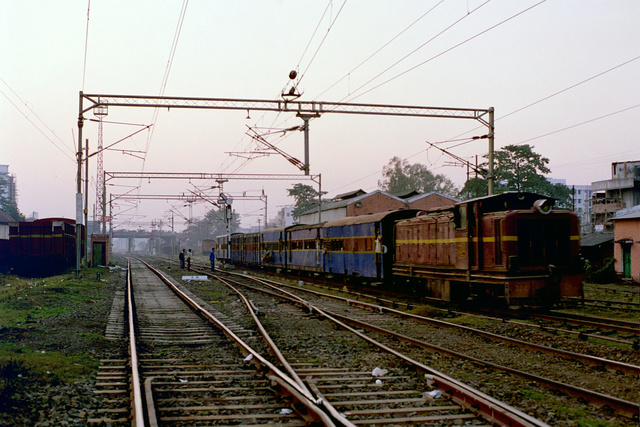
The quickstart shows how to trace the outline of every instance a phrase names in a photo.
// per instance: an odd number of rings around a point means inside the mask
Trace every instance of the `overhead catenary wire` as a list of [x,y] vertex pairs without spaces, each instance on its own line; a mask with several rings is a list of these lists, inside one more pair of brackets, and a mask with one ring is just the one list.
[[[165,69],[161,85],[159,96],[164,96],[175,54],[178,44],[189,1],[187,0],[183,0],[183,2],[178,20],[178,23],[175,32],[168,60]],[[160,108],[155,107],[150,125],[150,131],[148,132],[146,144],[142,158],[141,172],[144,172],[150,145],[152,141]],[[140,188],[142,183],[140,182]]]
[[[165,92],[174,58],[180,36],[188,5],[189,0],[183,0],[183,2],[173,40],[169,56],[162,80],[159,96],[163,96]],[[155,126],[159,112],[159,108],[155,107],[154,110],[151,122],[152,127],[147,138],[145,152],[147,154],[153,137]],[[146,154],[145,155],[145,160],[143,160],[142,171],[144,171],[144,167],[146,160]]]
[[[468,38],[416,65],[411,67],[406,70],[359,94],[350,98],[349,101],[352,101],[380,87],[385,85],[398,78],[405,75],[414,70],[421,67],[426,64],[463,45],[512,20],[521,15],[546,2],[548,0],[541,0],[541,1],[507,18]],[[354,93],[360,90],[401,61],[402,61],[407,57],[404,57],[395,64],[377,75],[355,90]],[[471,11],[471,14],[492,0],[487,0],[487,1]],[[464,19],[467,15],[460,19]]]
[[329,87],[322,92],[313,99],[316,100],[321,96],[330,90],[345,79],[362,66],[391,44],[403,34],[434,10],[446,0],[442,0],[432,7],[406,27],[384,44],[348,72]]
[[317,32],[327,12],[333,4],[333,0],[329,0],[325,9],[312,34],[297,64],[296,68],[299,69],[300,65],[313,40],[314,39]]
[[[640,55],[635,57],[617,65],[607,69],[583,80],[551,94],[537,100],[515,110],[495,118],[495,122],[496,122],[505,118],[513,115],[552,98],[584,84],[599,77],[601,77],[611,72],[640,59]],[[478,126],[465,132],[457,135],[451,138],[456,138],[484,127],[485,126]],[[447,148],[451,148],[465,144],[460,144],[453,146]],[[470,140],[465,143],[471,142]],[[447,140],[442,142],[448,142]]]
[[4,93],[1,89],[0,92],[30,123],[48,140],[59,150],[68,158],[74,163],[77,161],[70,154],[61,147],[51,138],[34,122]]
[[580,126],[584,125],[606,118],[628,111],[635,109],[640,107],[640,103],[635,105],[610,113],[597,117],[566,127],[534,137],[512,144],[515,145],[521,145],[534,140],[538,139],[574,128]]
[[305,69],[300,76],[296,84],[300,84],[300,83],[308,71],[317,55],[324,43],[334,25],[341,13],[347,1],[348,0],[344,0],[334,19],[331,22],[324,36]]
[[[309,61],[304,72],[300,76],[295,84],[299,85],[303,78],[305,76],[332,28],[337,20],[347,1],[348,0],[344,0],[335,18],[331,22],[323,38],[319,44],[312,57]],[[325,9],[301,56],[295,69],[299,69],[302,62],[318,30],[334,0],[330,0]],[[250,157],[244,159],[233,171],[232,173],[236,173],[249,163],[253,159]],[[276,122],[280,116],[279,112],[272,122],[272,128],[274,127]],[[233,165],[238,158],[231,161],[231,165],[226,167],[226,171],[232,165]],[[282,92],[286,89],[286,85],[285,85]],[[264,112],[262,116],[264,118]]]
[[87,60],[88,44],[89,32],[90,10],[90,5],[91,1],[89,0],[88,0],[87,11],[86,31],[85,34],[85,45],[84,54],[83,67],[82,90],[84,91],[85,86],[86,68]]
[[[296,86],[299,85],[303,78],[309,70],[313,62],[324,43],[346,4],[347,0],[344,0],[334,19],[332,19],[326,32],[315,51],[312,57],[307,64],[305,69],[299,77],[295,84]],[[320,26],[324,20],[327,13],[332,6],[333,0],[329,0],[326,7],[313,32],[295,68],[299,69],[303,60],[317,33]],[[233,170],[232,173],[236,173],[249,163],[253,159],[251,156],[247,156]],[[235,163],[239,161],[240,157],[235,157],[226,167],[225,165],[226,161],[222,163],[220,167],[225,171],[230,169]],[[273,128],[281,113],[278,113],[275,117],[272,122],[271,128]],[[240,145],[244,139],[243,136],[236,146]],[[286,84],[281,93],[284,93],[287,86]],[[264,112],[261,117],[264,118],[265,114]],[[248,145],[246,151],[250,151]],[[253,140],[249,142],[254,142]]]

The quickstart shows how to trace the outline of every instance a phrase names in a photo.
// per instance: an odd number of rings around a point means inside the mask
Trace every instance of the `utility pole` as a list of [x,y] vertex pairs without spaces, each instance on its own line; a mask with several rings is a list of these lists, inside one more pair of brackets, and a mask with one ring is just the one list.
[[301,118],[304,122],[304,151],[305,155],[304,166],[304,171],[305,175],[309,175],[310,171],[309,156],[309,121],[313,118],[319,118],[320,114],[316,113],[312,114],[306,114],[298,113],[297,117]]
[[78,119],[78,138],[77,161],[77,172],[76,211],[76,277],[80,277],[81,266],[82,226],[82,147],[82,131],[84,123],[83,110],[82,112],[83,100],[83,93],[81,90],[79,100],[79,109],[80,111]]
[[494,108],[492,107],[488,109],[488,126],[489,130],[488,135],[488,143],[489,147],[488,150],[488,164],[489,171],[487,176],[488,188],[488,195],[493,195],[494,185],[494,134],[495,130],[494,121]]
[[[85,226],[83,235],[86,247],[88,239],[88,197],[89,175],[89,141],[90,140],[86,139],[85,150],[86,159],[85,170],[85,199],[83,212],[84,214],[84,222]],[[87,261],[86,256],[83,259],[82,266],[84,267],[89,266],[90,263]]]

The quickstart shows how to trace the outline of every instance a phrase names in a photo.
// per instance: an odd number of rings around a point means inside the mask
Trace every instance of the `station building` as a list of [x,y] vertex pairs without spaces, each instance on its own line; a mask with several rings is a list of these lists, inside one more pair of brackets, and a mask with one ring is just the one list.
[[616,259],[615,268],[617,273],[624,279],[629,279],[640,283],[640,205],[633,208],[618,211],[613,219],[614,227],[614,258]]
[[331,201],[322,201],[320,216],[317,208],[310,209],[301,215],[298,222],[302,224],[310,224],[350,217],[406,209],[418,209],[422,210],[451,207],[460,200],[435,192],[427,193],[418,193],[413,191],[395,195],[379,190],[368,193],[360,189],[354,191],[337,195]]

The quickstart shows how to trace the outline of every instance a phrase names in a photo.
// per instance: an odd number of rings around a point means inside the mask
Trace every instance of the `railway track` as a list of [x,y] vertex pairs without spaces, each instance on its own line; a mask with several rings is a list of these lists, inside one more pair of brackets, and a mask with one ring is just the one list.
[[532,319],[544,320],[566,324],[570,324],[607,331],[613,331],[631,336],[635,338],[640,337],[640,323],[631,321],[616,319],[574,314],[559,312],[552,312],[547,314],[538,313],[530,315]]
[[635,312],[640,312],[640,303],[636,302],[615,300],[607,300],[584,298],[563,298],[562,303],[569,307],[577,307],[586,306],[594,308],[598,308],[608,310],[619,310]]
[[[406,366],[389,366],[381,377],[376,377],[374,372],[362,368],[359,362],[339,366],[331,363],[331,359],[322,361],[291,356],[291,364],[284,358],[277,346],[269,344],[268,357],[244,347],[241,356],[259,360],[262,374],[269,366],[264,391],[289,387],[289,394],[298,394],[297,400],[287,406],[296,410],[310,392],[313,399],[306,399],[309,406],[300,415],[289,414],[281,420],[274,416],[274,410],[288,409],[278,398],[268,409],[270,416],[263,419],[250,413],[245,420],[236,413],[226,418],[211,413],[220,410],[229,411],[250,406],[247,402],[225,405],[210,396],[214,381],[220,381],[221,371],[227,364],[232,371],[240,370],[245,375],[251,370],[234,355],[230,363],[220,363],[217,359],[223,356],[210,354],[211,347],[229,349],[207,335],[213,332],[201,328],[185,313],[177,316],[178,326],[160,320],[167,312],[175,313],[176,309],[167,303],[168,296],[156,297],[155,292],[135,290],[134,297],[158,302],[145,302],[146,307],[152,307],[153,326],[149,328],[145,322],[140,321],[138,340],[144,352],[139,358],[140,383],[146,391],[146,411],[152,416],[156,414],[158,425],[168,425],[197,423],[201,425],[235,423],[282,425],[284,419],[294,425],[298,422],[323,425],[372,425],[405,423],[421,425],[441,425],[445,423],[472,425],[492,424],[530,426],[545,424],[468,386],[439,373],[428,367],[418,365],[427,375],[418,375]],[[318,337],[332,337],[337,334],[333,328],[317,334],[315,330],[308,331],[317,342]],[[252,371],[256,378],[249,388],[255,394],[265,376]],[[206,319],[210,314],[204,303],[189,302]],[[139,267],[134,269],[134,284],[149,275]],[[260,332],[265,341],[270,341],[269,334],[257,321],[254,332]],[[304,315],[295,315],[296,319],[313,320],[321,330],[324,323]],[[180,325],[189,324],[190,333],[176,332]],[[239,295],[245,302],[248,312],[253,312],[252,303]],[[323,410],[314,418],[306,414],[319,408]],[[345,340],[361,340],[351,331]],[[273,373],[280,370],[288,372],[277,379]],[[264,410],[267,403],[260,402],[255,404]],[[105,422],[104,418],[92,420],[96,423]],[[296,338],[296,343],[310,337]],[[133,417],[141,411],[136,410],[129,416]],[[254,313],[249,314],[256,321],[258,316]],[[141,308],[134,308],[139,317]],[[200,349],[194,357],[193,349]],[[214,332],[217,341],[222,338]],[[293,328],[297,333],[303,329]],[[285,353],[293,351],[289,347]],[[160,287],[156,282],[154,289]]]
[[244,335],[246,340],[254,337],[253,331],[247,330],[238,325],[227,326],[218,320],[215,329],[211,324],[213,317],[208,311],[206,320],[193,309],[198,303],[190,299],[191,307],[182,300],[152,271],[137,261],[132,261],[128,284],[130,353],[130,359],[106,360],[102,362],[96,392],[102,398],[102,407],[89,422],[95,425],[165,425],[205,423],[219,425],[245,423],[301,426],[329,419],[291,384],[291,380],[280,373],[238,336]]
[[[637,421],[639,409],[635,396],[628,400],[609,395],[600,388],[596,390],[581,387],[542,377],[511,368],[484,361],[445,350],[440,346],[436,346],[408,337],[393,333],[378,327],[346,317],[334,315],[341,320],[358,328],[371,330],[393,336],[393,340],[401,340],[432,351],[470,360],[477,364],[518,376],[529,381],[534,381],[551,389],[556,390],[584,401],[590,402],[594,405],[601,408],[610,408],[618,413]],[[553,356],[549,363],[555,363],[553,357],[561,357],[571,361],[579,361],[593,367],[598,372],[602,369],[607,369],[613,373],[613,377],[609,380],[612,385],[618,381],[616,376],[624,372],[626,381],[632,385],[640,372],[640,367],[632,365],[576,353],[568,352],[511,339],[480,331],[472,331],[484,338],[489,338],[512,344],[516,344],[524,347],[526,351],[545,351]],[[415,319],[412,315],[384,307],[343,299],[342,302],[365,307],[371,311],[378,312],[393,312],[400,317]],[[443,325],[442,321],[430,319],[429,322],[434,324]],[[448,328],[460,326],[449,324]],[[472,328],[460,327],[468,331]],[[330,296],[331,298],[340,299],[339,297]],[[634,396],[632,392],[626,395]]]

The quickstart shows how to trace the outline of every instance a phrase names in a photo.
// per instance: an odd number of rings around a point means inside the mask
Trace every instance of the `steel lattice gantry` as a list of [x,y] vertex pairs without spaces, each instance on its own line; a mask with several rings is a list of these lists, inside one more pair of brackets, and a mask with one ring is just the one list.
[[[494,109],[450,108],[373,104],[302,101],[234,99],[218,98],[175,97],[87,94],[80,92],[80,118],[86,112],[100,106],[115,107],[137,107],[197,109],[244,110],[287,112],[302,114],[323,114],[330,113],[376,115],[427,117],[453,118],[478,120],[488,127],[492,124],[485,117]],[[84,100],[89,102],[88,106],[84,108]]]
[[[214,98],[186,97],[146,96],[101,94],[90,94],[79,91],[78,139],[78,188],[76,198],[77,223],[82,223],[81,173],[82,153],[82,132],[84,124],[84,114],[96,108],[112,107],[137,107],[195,109],[242,110],[285,112],[296,113],[305,123],[305,173],[309,175],[308,144],[308,119],[327,113],[396,116],[467,119],[479,121],[488,128],[487,138],[489,143],[489,172],[487,176],[489,193],[492,194],[493,184],[494,109],[458,108],[372,104],[283,100],[269,100]],[[77,274],[80,269],[80,240],[78,237],[77,266]]]
[[86,94],[80,90],[79,97],[79,111],[78,122],[79,144],[82,140],[82,130],[84,123],[84,113],[96,108],[121,107],[137,107],[193,109],[205,109],[288,112],[297,114],[305,123],[305,174],[309,175],[308,123],[310,119],[327,113],[419,117],[464,119],[477,120],[488,128],[487,138],[489,142],[489,172],[487,176],[489,191],[492,195],[493,182],[494,108],[482,109],[374,104],[278,100],[232,99],[226,98],[174,97],[101,94]]

